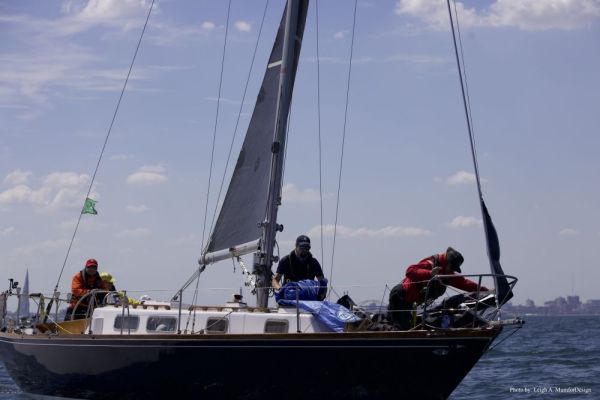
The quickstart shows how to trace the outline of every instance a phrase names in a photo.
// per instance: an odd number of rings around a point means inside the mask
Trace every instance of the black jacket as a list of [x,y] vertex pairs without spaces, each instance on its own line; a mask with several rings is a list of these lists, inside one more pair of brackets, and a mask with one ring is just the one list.
[[312,280],[319,276],[323,276],[323,272],[321,266],[317,260],[310,254],[303,260],[296,256],[295,251],[293,251],[288,255],[282,257],[278,265],[276,272],[284,276],[284,283],[291,281],[298,281],[307,279]]

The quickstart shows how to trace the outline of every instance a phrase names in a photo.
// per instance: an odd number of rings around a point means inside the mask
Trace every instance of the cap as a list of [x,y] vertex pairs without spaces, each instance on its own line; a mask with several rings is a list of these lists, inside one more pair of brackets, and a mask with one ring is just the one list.
[[94,259],[88,259],[85,264],[85,267],[98,267],[98,262]]
[[101,274],[100,272],[100,276],[103,281],[109,282],[113,284],[115,284],[116,281],[115,280],[110,273],[106,272],[102,272]]
[[446,261],[449,267],[454,271],[461,273],[461,269],[460,267],[464,261],[464,258],[461,253],[451,247],[447,247],[449,248],[446,251]]
[[297,237],[296,242],[296,246],[299,247],[304,247],[308,246],[310,249],[310,240],[308,236],[304,235],[301,235]]

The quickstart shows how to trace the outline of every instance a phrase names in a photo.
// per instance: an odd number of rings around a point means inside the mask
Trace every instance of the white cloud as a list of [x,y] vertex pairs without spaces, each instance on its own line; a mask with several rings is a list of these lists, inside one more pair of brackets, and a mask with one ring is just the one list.
[[345,30],[344,31],[340,31],[336,32],[333,36],[335,39],[342,39],[346,37],[349,32],[350,31]]
[[251,28],[251,24],[245,21],[240,20],[235,22],[234,25],[237,30],[241,32],[250,32],[252,27]]
[[471,184],[476,182],[476,178],[474,174],[463,170],[461,170],[446,179],[446,183],[450,185],[463,184]]
[[[78,174],[74,172],[55,172],[45,177],[43,183],[42,189],[46,190],[50,193],[50,197],[47,206],[52,209],[56,209],[64,207],[72,207],[81,206],[85,198],[85,194],[89,184],[90,178],[87,174]],[[93,192],[90,196],[97,200],[99,196]]]
[[565,236],[569,236],[578,235],[579,233],[580,232],[572,228],[564,228],[558,233],[561,235]]
[[130,205],[126,207],[126,209],[128,212],[135,213],[142,213],[151,210],[150,208],[143,204],[139,205]]
[[[62,14],[51,18],[39,18],[26,15],[0,15],[0,26],[12,25],[3,31],[7,41],[15,42],[11,52],[4,52],[0,57],[0,108],[17,109],[15,117],[25,121],[37,118],[54,105],[52,98],[58,94],[71,96],[71,90],[94,91],[117,91],[121,89],[127,72],[126,67],[115,68],[114,60],[104,57],[96,49],[86,47],[81,40],[73,41],[68,35],[81,33],[99,26],[105,28],[104,33],[125,32],[133,28],[139,29],[144,22],[151,0],[87,0],[66,1]],[[131,76],[128,91],[139,91],[143,89],[134,83],[147,78],[150,73],[158,73],[150,66],[136,66]],[[180,31],[185,28],[180,26],[168,26],[155,22],[158,26],[151,32],[158,32],[157,36],[161,41],[172,29]],[[196,26],[194,31],[185,34],[202,34],[200,28]],[[95,33],[94,36],[103,37],[103,33]],[[154,15],[159,11],[155,3]],[[157,19],[151,19],[152,24]]]
[[123,230],[115,235],[119,238],[136,238],[145,237],[151,235],[151,230],[146,228],[134,228],[136,229],[131,229]]
[[571,30],[589,26],[596,19],[600,17],[600,2],[596,0],[498,0],[490,6],[491,12],[489,19],[492,26],[514,26],[524,30],[540,30],[555,29]]
[[[290,183],[283,186],[282,193],[283,201],[291,203],[318,203],[320,200],[319,191],[316,189],[309,188],[301,190],[294,183]],[[323,193],[323,198],[327,198],[333,196],[328,193]]]
[[15,185],[26,183],[28,179],[32,174],[30,171],[23,171],[19,169],[18,169],[9,173],[4,179],[4,183]]
[[15,187],[4,191],[0,193],[0,204],[30,203],[33,204],[42,204],[45,196],[41,191],[35,191],[25,185],[19,185]]
[[201,25],[202,29],[205,31],[211,31],[215,29],[215,23],[211,21],[204,21]]
[[[10,205],[11,204],[29,204],[34,206],[37,210],[44,211],[53,211],[67,207],[71,207],[82,206],[88,188],[90,177],[85,174],[80,174],[73,172],[55,172],[43,177],[41,185],[37,188],[22,184],[6,190],[0,193],[0,204]],[[99,196],[96,192],[92,191],[92,197],[98,200]]]
[[219,102],[222,104],[238,105],[242,102],[240,100],[236,100],[230,99],[223,97],[220,98],[216,97],[206,97],[203,99],[213,102]]
[[[293,249],[295,246],[295,239],[291,239],[293,240],[277,240],[277,243],[280,249],[281,249],[284,251],[289,251],[284,249]],[[320,230],[319,233],[315,234],[316,235],[320,235]]]
[[[117,68],[106,66],[105,61],[91,51],[78,46],[65,44],[53,40],[40,46],[33,46],[33,51],[28,53],[22,52],[11,53],[0,56],[0,85],[8,88],[5,95],[0,93],[0,100],[4,106],[17,109],[17,117],[23,120],[35,119],[52,106],[51,98],[56,94],[57,90],[68,93],[72,91],[92,91],[96,92],[115,91],[121,89],[123,80],[127,73],[126,68]],[[137,68],[130,78],[132,83],[148,78],[150,69],[146,67]],[[133,85],[130,90],[138,90]]]
[[[89,232],[102,230],[110,225],[101,221],[101,219],[91,217],[89,218],[82,218],[79,224],[79,230]],[[73,219],[66,220],[60,223],[59,226],[62,230],[72,231],[75,227],[79,218],[71,218]]]
[[[399,53],[388,56],[379,58],[370,56],[359,58],[354,58],[352,62],[355,64],[367,64],[400,63],[414,64],[420,66],[432,65],[431,66],[444,64],[448,63],[448,59],[434,55],[422,54]],[[322,64],[347,64],[348,60],[340,57],[319,57],[318,61]],[[306,57],[301,60],[304,62],[310,62],[312,63],[317,62],[317,57]]]
[[109,160],[114,161],[119,161],[131,159],[133,158],[133,155],[127,154],[117,154],[109,157]]
[[[409,237],[427,236],[432,235],[430,231],[422,228],[397,226],[389,226],[377,229],[363,227],[357,228],[352,228],[341,225],[337,225],[337,235],[348,238],[359,238],[363,237],[372,238]],[[335,229],[334,224],[323,225],[323,234],[326,236],[332,236]],[[320,235],[320,226],[315,226],[309,230],[308,235],[311,236]]]
[[[461,27],[513,27],[529,31],[555,29],[571,30],[589,26],[600,17],[600,2],[596,0],[496,0],[484,9],[467,8],[462,2],[455,2]],[[439,30],[446,30],[449,26],[449,20],[446,1],[442,0],[401,0],[396,3],[395,13],[399,15],[408,15],[422,20],[431,28]]]
[[[421,19],[428,24],[432,28],[440,30],[449,28],[449,20],[446,2],[445,0],[401,0],[396,3],[395,12],[398,15],[409,15]],[[459,13],[461,27],[465,27],[478,25],[478,18],[474,9],[465,9],[461,2],[457,2],[456,6]]]
[[448,59],[441,57],[432,55],[422,54],[412,54],[400,53],[388,57],[388,61],[396,61],[408,63],[425,65],[429,64],[431,65],[448,63]]
[[189,234],[173,239],[168,242],[170,246],[178,247],[181,246],[199,245],[201,243],[201,239],[202,239],[199,235],[195,234]]
[[457,216],[450,222],[445,225],[451,228],[463,228],[482,225],[482,220],[476,217],[472,216]]
[[15,228],[11,226],[11,227],[4,228],[0,228],[0,236],[8,236],[17,232]]
[[58,188],[66,186],[77,186],[89,182],[89,176],[84,174],[79,174],[72,172],[55,172],[46,176],[43,181],[44,185],[49,187],[53,187]]
[[[90,0],[82,7],[72,1],[68,1],[62,9],[65,16],[54,23],[54,29],[57,34],[67,35],[82,32],[97,26],[103,26],[116,27],[126,31],[141,26],[144,22],[151,2],[144,0]],[[158,12],[156,3],[153,12]]]
[[15,254],[22,256],[29,256],[38,253],[53,254],[62,252],[66,251],[67,248],[70,242],[68,239],[58,239],[56,240],[48,240],[29,245],[18,247],[14,249]]
[[168,179],[164,172],[165,172],[165,168],[161,165],[157,165],[155,166],[145,166],[141,167],[138,171],[129,175],[126,180],[127,184],[140,185],[152,185],[165,183]]

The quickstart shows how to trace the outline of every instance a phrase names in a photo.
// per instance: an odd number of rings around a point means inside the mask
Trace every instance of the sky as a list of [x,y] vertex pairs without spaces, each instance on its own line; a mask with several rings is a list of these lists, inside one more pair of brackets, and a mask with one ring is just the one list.
[[[205,215],[210,226],[231,140],[235,159],[245,132],[284,5],[282,0],[232,0],[218,114],[219,85],[228,1],[157,0],[92,189],[99,215],[84,215],[60,280],[61,268],[151,2],[147,0],[72,0],[56,1],[0,1],[0,281],[22,280],[29,269],[31,291],[51,293],[58,279],[60,292],[68,292],[71,278],[92,257],[117,279],[117,287],[136,297],[146,294],[166,301],[194,271],[202,249]],[[354,1],[322,0],[310,4],[292,107],[284,182],[284,196],[278,220],[286,228],[278,236],[280,255],[290,252],[297,234],[311,235],[314,252],[338,294],[349,293],[356,301],[387,298],[386,289],[401,281],[407,266],[452,245],[465,255],[464,274],[489,273],[484,237],[451,34],[444,0],[358,1],[335,249],[333,244]],[[503,271],[518,278],[513,302],[542,301],[576,293],[584,300],[599,298],[600,194],[598,175],[600,168],[600,0],[491,0],[455,2],[461,31],[483,195],[500,237]],[[199,303],[221,304],[241,289],[247,301],[254,304],[239,267],[230,260],[209,266],[199,281]],[[208,183],[215,120],[216,141],[210,191]],[[257,41],[257,53],[244,102],[242,96]],[[320,215],[319,171],[323,188],[323,222]],[[322,168],[319,162],[319,92]],[[260,41],[259,32],[266,3],[267,9]],[[317,7],[319,53],[317,57]]]

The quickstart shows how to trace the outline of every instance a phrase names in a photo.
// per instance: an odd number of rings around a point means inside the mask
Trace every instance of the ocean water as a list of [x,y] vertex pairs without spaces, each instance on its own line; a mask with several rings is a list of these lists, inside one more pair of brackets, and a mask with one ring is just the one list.
[[[559,317],[526,317],[524,327],[485,355],[463,381],[451,396],[451,400],[468,399],[472,400],[505,399],[600,399],[600,316],[563,316]],[[21,400],[26,398],[7,375],[4,368],[0,363],[0,400]]]
[[472,370],[455,391],[450,398],[454,400],[463,399],[517,399],[521,400],[546,398],[551,399],[600,399],[600,316],[579,316],[537,317],[524,317],[526,322],[523,328],[484,356]]

